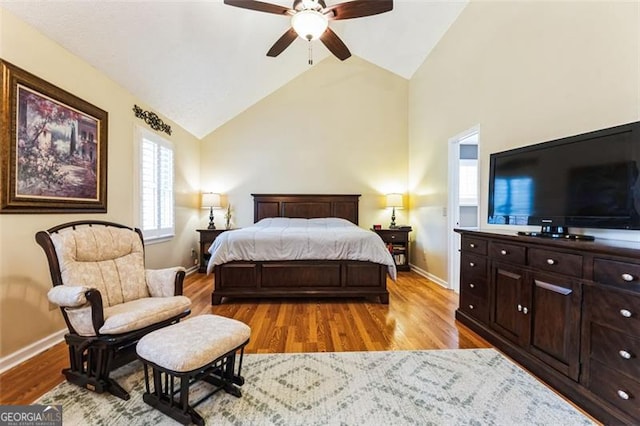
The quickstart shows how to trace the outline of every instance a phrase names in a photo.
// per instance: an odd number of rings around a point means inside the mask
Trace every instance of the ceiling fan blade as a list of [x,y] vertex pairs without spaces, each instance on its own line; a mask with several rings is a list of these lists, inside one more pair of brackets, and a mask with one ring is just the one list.
[[370,16],[390,11],[393,9],[393,0],[355,0],[333,5],[328,7],[323,10],[323,13],[332,12],[333,17],[329,14],[329,19],[338,20],[347,19]]
[[274,57],[278,56],[281,53],[296,39],[297,35],[293,28],[291,28],[286,32],[278,39],[267,53],[267,56]]
[[246,9],[275,14],[285,15],[289,13],[290,9],[279,5],[263,2],[255,0],[224,0],[224,4]]
[[320,39],[325,46],[339,59],[343,61],[351,56],[351,54],[349,50],[343,42],[331,28],[327,28],[324,33],[320,37]]

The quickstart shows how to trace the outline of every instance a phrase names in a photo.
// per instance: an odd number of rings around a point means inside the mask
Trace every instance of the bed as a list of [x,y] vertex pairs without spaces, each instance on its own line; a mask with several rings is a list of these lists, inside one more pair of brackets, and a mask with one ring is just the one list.
[[[358,297],[375,298],[384,304],[388,304],[389,297],[386,285],[387,274],[395,279],[395,268],[392,257],[387,253],[384,263],[362,260],[347,259],[261,260],[233,260],[227,261],[228,257],[220,259],[217,252],[226,239],[232,240],[238,237],[237,231],[227,231],[218,237],[210,249],[212,255],[209,261],[208,270],[214,272],[214,287],[211,302],[214,306],[220,304],[223,298],[275,298]],[[251,228],[262,226],[267,218],[315,219],[320,218],[339,218],[358,226],[358,204],[360,195],[330,195],[252,194],[254,201],[254,224]],[[376,235],[361,228],[356,228],[363,233]],[[380,240],[381,248],[385,244]]]

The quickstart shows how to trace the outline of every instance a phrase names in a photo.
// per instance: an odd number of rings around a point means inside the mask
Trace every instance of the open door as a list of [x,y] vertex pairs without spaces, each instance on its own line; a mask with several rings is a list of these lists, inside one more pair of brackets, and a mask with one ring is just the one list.
[[459,293],[460,247],[460,236],[452,230],[457,228],[474,229],[479,228],[479,164],[478,159],[479,127],[477,126],[450,139],[449,144],[449,174],[448,191],[449,195],[448,218],[448,264],[449,274],[448,279],[449,287]]

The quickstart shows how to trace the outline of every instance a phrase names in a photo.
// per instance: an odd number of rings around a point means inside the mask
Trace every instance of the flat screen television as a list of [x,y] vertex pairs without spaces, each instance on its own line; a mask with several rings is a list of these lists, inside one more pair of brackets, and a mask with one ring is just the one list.
[[520,234],[546,237],[594,239],[585,235],[574,235],[569,232],[568,227],[638,230],[640,226],[640,121],[601,130],[492,154],[490,160],[488,223],[504,225],[541,225],[540,232],[519,232]]

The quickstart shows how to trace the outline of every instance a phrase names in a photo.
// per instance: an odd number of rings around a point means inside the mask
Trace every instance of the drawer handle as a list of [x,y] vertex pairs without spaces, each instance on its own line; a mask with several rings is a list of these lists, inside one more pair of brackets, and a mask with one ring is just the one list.
[[475,289],[475,284],[471,283],[470,282],[469,287],[473,289],[474,287]]
[[505,250],[501,250],[500,253],[502,255],[506,255],[509,253]]
[[470,304],[469,307],[472,311],[475,307],[473,306],[475,305]]
[[623,358],[628,360],[629,359],[632,357],[631,353],[625,350],[620,350],[619,353],[619,355]]
[[393,235],[392,234],[391,239],[395,239],[396,237],[397,236]]
[[626,273],[623,273],[621,276],[622,279],[627,282],[632,282],[634,280],[634,276],[630,274]]
[[520,312],[522,312],[523,307],[521,306],[523,305],[519,304],[517,306],[517,310]]
[[528,309],[527,307],[523,307],[522,311],[524,315],[528,314]]
[[474,262],[470,262],[469,265],[471,267],[475,267],[476,266]]
[[617,393],[620,398],[624,400],[628,400],[630,399],[630,395],[626,392],[622,390],[618,390]]
[[472,243],[470,243],[469,246],[471,248],[476,248],[476,244]]
[[632,312],[626,309],[621,309],[620,312],[621,315],[626,318],[630,318],[632,316]]
[[555,265],[557,262],[553,259],[549,258],[547,259],[546,260],[547,264],[551,265]]

